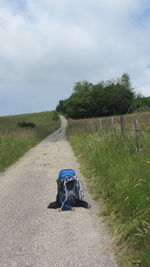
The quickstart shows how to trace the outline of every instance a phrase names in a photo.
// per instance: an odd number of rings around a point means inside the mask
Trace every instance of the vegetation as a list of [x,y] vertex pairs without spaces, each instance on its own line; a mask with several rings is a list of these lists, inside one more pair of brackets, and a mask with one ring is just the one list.
[[19,122],[18,125],[19,127],[24,128],[34,128],[35,126],[35,124],[31,122],[27,122],[23,121],[24,122]]
[[116,132],[116,139],[111,136],[107,136],[101,131],[86,132],[88,131],[75,128],[72,130],[68,128],[68,137],[81,164],[82,171],[87,179],[91,191],[96,199],[103,200],[101,203],[100,214],[106,219],[112,230],[114,240],[114,244],[117,250],[118,260],[121,266],[127,267],[130,266],[137,266],[148,267],[150,262],[150,211],[150,199],[149,195],[150,189],[150,137],[147,133],[142,135],[142,151],[137,154],[135,147],[135,138],[131,133],[128,137],[128,141],[124,142]]
[[86,81],[76,83],[72,95],[68,99],[64,100],[60,100],[59,104],[56,108],[58,112],[62,112],[64,114],[68,117],[73,118],[82,118],[93,117],[114,115],[129,113],[133,111],[134,105],[134,100],[135,96],[133,88],[131,87],[129,75],[124,73],[122,76],[115,81],[114,80],[106,81],[107,82],[102,81],[95,85]]
[[[87,120],[77,121],[76,126],[71,130],[72,120],[70,120],[70,128],[68,128],[68,136],[70,141],[81,164],[83,172],[88,179],[89,185],[94,195],[98,200],[102,200],[101,214],[105,217],[112,230],[114,238],[114,243],[117,249],[119,262],[123,267],[132,266],[137,266],[148,267],[150,262],[150,250],[149,246],[150,240],[150,199],[149,195],[150,189],[150,137],[148,131],[139,138],[142,145],[142,151],[136,152],[135,137],[133,132],[130,133],[126,142],[121,139],[117,127],[113,133],[109,137],[108,130],[104,133],[101,128],[101,132],[96,132],[97,127],[95,123],[95,130],[88,133]],[[131,85],[129,75],[124,73],[121,77],[115,80],[103,81],[94,85],[86,81],[76,83],[73,92],[69,98],[65,100],[60,100],[56,110],[69,118],[75,119],[110,116],[150,110],[150,97],[145,97],[141,95],[136,95]],[[133,130],[131,125],[132,118],[131,116],[126,125]],[[94,124],[94,120],[89,119],[89,125]],[[84,124],[85,130],[77,128]]]
[[[47,112],[28,114],[13,116],[0,117],[0,171],[2,171],[13,163],[27,152],[30,148],[34,146],[44,138],[54,131],[59,127],[60,123],[58,115],[55,111]],[[27,121],[29,125],[34,125],[34,127],[18,127],[18,124],[23,121]]]
[[124,73],[121,77],[115,80],[102,81],[94,85],[87,81],[79,82],[75,83],[74,87],[73,92],[69,98],[64,100],[60,100],[58,105],[56,109],[67,117],[76,119],[83,118],[98,117],[114,115],[118,115],[130,113],[135,111],[141,112],[150,111],[150,97],[145,97],[140,94],[136,95],[132,87],[130,82],[130,78],[128,74]]
[[137,96],[134,102],[134,110],[139,112],[150,111],[150,97],[145,97],[141,95],[137,95]]

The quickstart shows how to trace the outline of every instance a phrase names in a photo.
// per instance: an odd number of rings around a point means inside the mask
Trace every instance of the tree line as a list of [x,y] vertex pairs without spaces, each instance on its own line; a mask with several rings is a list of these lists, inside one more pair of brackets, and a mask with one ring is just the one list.
[[133,88],[132,88],[129,75],[125,72],[121,77],[116,79],[117,80],[112,80],[102,81],[94,85],[88,81],[76,82],[74,87],[73,92],[69,98],[64,100],[60,100],[56,108],[57,111],[60,112],[66,116],[72,118],[84,118],[106,116],[115,115],[119,115],[133,112],[135,109],[145,105],[146,106],[150,107],[150,97],[146,98],[140,95],[136,95]]

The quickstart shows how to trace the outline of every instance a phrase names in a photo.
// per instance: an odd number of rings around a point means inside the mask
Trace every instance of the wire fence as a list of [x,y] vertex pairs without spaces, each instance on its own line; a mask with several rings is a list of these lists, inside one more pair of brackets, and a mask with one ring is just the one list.
[[119,136],[122,140],[127,141],[130,135],[134,137],[136,149],[137,151],[141,151],[142,149],[142,143],[141,141],[143,136],[150,136],[150,113],[143,113],[141,114],[135,114],[116,116],[87,119],[73,120],[69,120],[69,128],[73,128],[84,129],[89,132],[94,131],[101,131],[106,137],[110,136],[113,137],[117,137]]

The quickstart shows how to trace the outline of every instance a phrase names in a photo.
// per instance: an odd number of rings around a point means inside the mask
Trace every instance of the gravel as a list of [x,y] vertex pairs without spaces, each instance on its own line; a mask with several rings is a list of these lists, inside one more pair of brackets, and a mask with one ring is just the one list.
[[12,266],[22,267],[28,266],[33,267],[61,267],[65,266],[72,267],[117,267],[114,254],[111,247],[111,237],[107,228],[100,218],[96,214],[98,211],[98,205],[94,202],[86,189],[85,196],[85,200],[88,200],[92,206],[91,209],[77,208],[73,211],[58,212],[58,210],[52,209],[47,209],[48,204],[55,200],[57,191],[56,180],[60,169],[73,168],[76,170],[78,176],[84,181],[84,179],[81,175],[79,166],[73,153],[72,149],[65,136],[65,130],[67,123],[65,118],[61,117],[62,121],[61,128],[51,135],[46,138],[17,162],[0,175],[0,267],[14,267]]

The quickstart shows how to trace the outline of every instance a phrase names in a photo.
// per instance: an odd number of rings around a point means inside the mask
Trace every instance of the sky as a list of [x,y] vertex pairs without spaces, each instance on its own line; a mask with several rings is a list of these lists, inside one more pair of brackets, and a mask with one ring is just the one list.
[[150,0],[78,0],[74,1],[68,0],[0,0],[0,116],[54,110],[61,99],[66,99],[71,95],[74,85],[78,81],[86,80],[95,84],[103,80],[115,79],[119,77],[124,73],[128,73],[131,79],[131,83],[136,92],[146,96],[150,96]]

